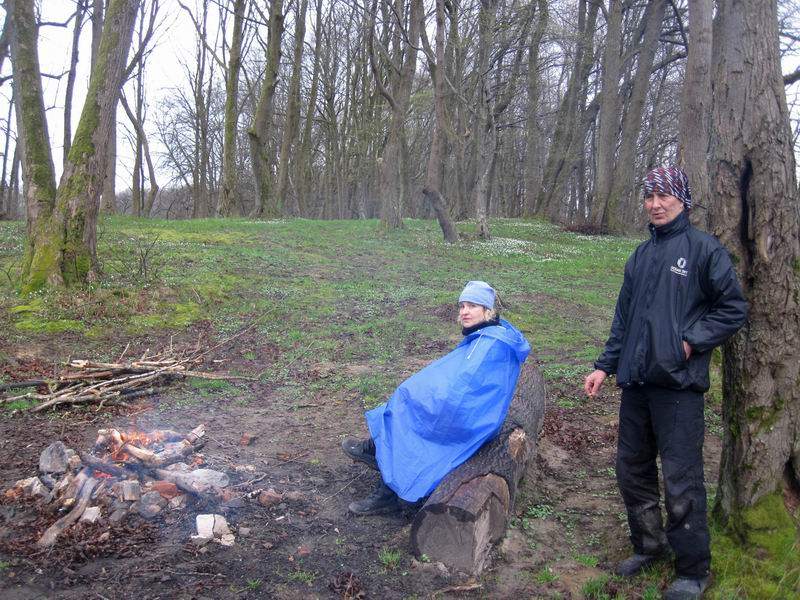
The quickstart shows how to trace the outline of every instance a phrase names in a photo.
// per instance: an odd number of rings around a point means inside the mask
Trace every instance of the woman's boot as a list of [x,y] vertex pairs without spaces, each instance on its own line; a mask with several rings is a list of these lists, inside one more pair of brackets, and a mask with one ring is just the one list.
[[357,515],[361,516],[385,514],[399,512],[402,508],[397,494],[381,481],[378,485],[368,497],[364,499],[355,501],[349,504],[349,511]]

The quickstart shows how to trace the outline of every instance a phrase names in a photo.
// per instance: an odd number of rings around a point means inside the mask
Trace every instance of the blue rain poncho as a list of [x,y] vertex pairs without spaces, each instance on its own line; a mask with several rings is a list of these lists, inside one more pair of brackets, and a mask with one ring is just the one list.
[[383,481],[403,499],[412,502],[430,494],[448,473],[471,457],[485,442],[495,436],[501,428],[509,408],[521,367],[530,351],[530,346],[521,332],[503,319],[500,324],[483,328],[468,335],[453,351],[432,363],[403,382],[386,403],[366,413],[367,424],[376,446],[376,455]]

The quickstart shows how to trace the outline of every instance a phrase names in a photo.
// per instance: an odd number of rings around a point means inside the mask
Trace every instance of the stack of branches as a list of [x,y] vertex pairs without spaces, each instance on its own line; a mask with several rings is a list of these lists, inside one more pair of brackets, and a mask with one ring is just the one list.
[[139,359],[123,361],[128,346],[116,362],[110,363],[82,359],[70,360],[60,375],[52,380],[34,380],[0,385],[0,390],[27,387],[47,388],[46,392],[36,391],[0,399],[0,404],[23,400],[34,400],[39,402],[26,410],[37,412],[59,405],[88,403],[97,404],[99,409],[108,404],[125,405],[131,400],[155,394],[159,388],[177,379],[192,377],[229,380],[250,378],[211,373],[196,370],[210,352],[244,333],[243,331],[209,349],[201,349],[198,344],[194,349],[175,352],[171,343],[168,349],[160,353],[150,354],[148,349]]

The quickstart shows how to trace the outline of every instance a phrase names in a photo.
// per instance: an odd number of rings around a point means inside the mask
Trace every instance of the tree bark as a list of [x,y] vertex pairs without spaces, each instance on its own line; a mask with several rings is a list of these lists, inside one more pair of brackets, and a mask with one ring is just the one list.
[[595,193],[595,200],[591,223],[597,229],[602,228],[606,218],[606,209],[611,191],[617,147],[617,139],[622,101],[619,92],[619,82],[622,64],[621,55],[622,24],[623,18],[623,0],[609,0],[606,38],[602,66],[602,85],[600,95],[599,122],[597,137]]
[[79,58],[79,41],[83,23],[83,19],[86,8],[85,0],[77,0],[73,26],[72,43],[70,59],[70,67],[67,76],[67,81],[64,104],[63,153],[63,160],[65,164],[71,144],[71,132],[72,102],[75,80],[77,72],[77,66]]
[[496,21],[497,0],[481,0],[481,8],[479,14],[477,60],[477,87],[475,95],[476,105],[476,118],[474,122],[475,166],[478,177],[473,192],[478,234],[480,238],[487,239],[491,237],[488,220],[488,196],[491,183],[490,175],[497,144],[497,136],[491,99],[492,93],[489,79],[491,43]]
[[511,515],[519,482],[524,473],[528,462],[535,454],[545,410],[545,385],[541,373],[531,362],[523,366],[514,396],[502,430],[495,438],[483,445],[476,454],[445,477],[415,516],[411,531],[411,543],[415,555],[427,555],[431,560],[440,561],[450,567],[478,575],[484,567],[491,545],[502,538]]
[[[693,199],[706,204],[710,196],[710,187],[708,163],[710,131],[710,117],[712,102],[712,83],[711,79],[712,55],[712,19],[713,9],[712,0],[689,0],[689,18],[690,24],[688,54],[685,71],[679,128],[678,151],[678,165],[687,173],[691,187]],[[691,215],[694,223],[702,228],[707,228],[707,212],[703,210],[693,210]]]
[[[50,253],[57,254],[57,242],[53,237],[58,233],[50,231],[50,218],[54,208],[57,189],[44,106],[39,64],[37,42],[38,32],[32,0],[10,0],[8,4],[8,15],[13,25],[11,29],[11,52],[18,137],[17,143],[21,151],[22,174],[25,185],[25,200],[27,219],[27,231],[25,252],[23,260],[23,281],[28,279],[36,272],[33,263],[35,255],[47,245]],[[43,271],[39,277],[43,280],[38,287],[49,281],[54,284],[61,282],[60,274]]]
[[299,120],[300,90],[302,70],[302,62],[303,48],[305,41],[305,25],[308,0],[298,0],[298,5],[295,17],[295,42],[292,60],[292,73],[289,86],[286,113],[279,156],[278,171],[275,196],[282,212],[286,212],[292,216],[299,216],[299,203],[295,193],[288,197],[289,179],[289,164],[290,154],[297,140]]
[[237,182],[236,161],[238,116],[239,118],[238,95],[239,80],[242,62],[241,58],[244,16],[247,0],[235,0],[233,8],[234,12],[234,19],[226,82],[226,89],[223,140],[223,159],[218,211],[221,216],[226,217],[232,216],[238,212],[238,205],[235,200]]
[[525,195],[523,214],[526,218],[532,217],[536,211],[536,202],[542,182],[542,168],[541,161],[542,145],[541,141],[542,133],[539,124],[539,105],[541,90],[539,68],[539,53],[541,44],[549,19],[548,4],[547,0],[538,0],[537,9],[538,13],[536,26],[533,31],[528,50],[527,103],[525,133],[526,137],[526,151],[524,167]]
[[710,227],[733,255],[750,309],[748,324],[724,347],[723,375],[725,435],[715,513],[728,521],[745,541],[749,535],[741,514],[763,497],[787,489],[797,493],[800,475],[800,355],[797,350],[800,346],[800,219],[791,131],[780,65],[776,0],[727,0],[720,2],[714,25],[714,101],[711,124],[712,138]]
[[[434,88],[434,104],[435,122],[431,140],[431,145],[423,193],[433,208],[443,234],[445,242],[454,243],[458,241],[458,235],[446,205],[441,195],[444,177],[444,151],[446,143],[446,131],[448,127],[448,120],[446,108],[447,94],[445,84],[445,42],[444,37],[445,23],[444,0],[436,0],[435,15],[436,26],[435,35],[435,56],[429,58],[429,68]],[[422,29],[422,39],[427,40]]]
[[272,0],[270,4],[266,61],[262,86],[252,125],[248,132],[252,165],[256,188],[257,198],[253,216],[261,218],[273,218],[279,216],[277,203],[273,193],[272,157],[269,150],[270,138],[273,128],[274,100],[279,74],[281,51],[281,42],[284,30],[283,0]]
[[381,224],[389,228],[402,228],[403,204],[408,202],[409,188],[407,177],[407,156],[405,150],[405,122],[410,102],[411,92],[417,59],[417,46],[419,42],[423,8],[422,0],[410,0],[407,28],[402,16],[406,14],[404,2],[397,0],[392,12],[396,21],[392,32],[393,56],[387,57],[391,62],[388,68],[397,74],[389,79],[395,84],[389,89],[383,85],[382,76],[378,68],[374,45],[380,42],[375,39],[375,23],[373,19],[367,43],[370,49],[370,61],[376,85],[391,107],[391,111],[386,139],[379,169],[378,181],[382,196],[381,207]]
[[314,55],[311,82],[302,134],[300,138],[300,145],[295,163],[295,176],[300,213],[305,216],[309,214],[309,196],[311,187],[312,169],[311,162],[312,132],[318,96],[319,87],[322,41],[322,0],[316,0],[316,14]]
[[579,26],[576,56],[566,92],[560,104],[555,130],[548,154],[537,205],[538,209],[554,221],[558,220],[562,202],[562,196],[565,183],[570,175],[576,149],[583,140],[577,140],[576,131],[578,127],[586,95],[586,84],[593,61],[593,43],[599,3],[579,0]]

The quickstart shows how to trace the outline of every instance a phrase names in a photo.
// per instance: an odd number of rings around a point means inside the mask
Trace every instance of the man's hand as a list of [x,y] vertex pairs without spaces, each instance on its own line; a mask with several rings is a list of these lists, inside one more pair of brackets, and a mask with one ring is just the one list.
[[685,355],[685,360],[686,358],[687,362],[692,354],[692,348],[689,344],[689,343],[684,340],[683,343],[683,348]]
[[607,373],[599,369],[597,369],[591,373],[585,378],[584,387],[585,391],[589,397],[594,397],[599,390],[603,382],[607,378]]

